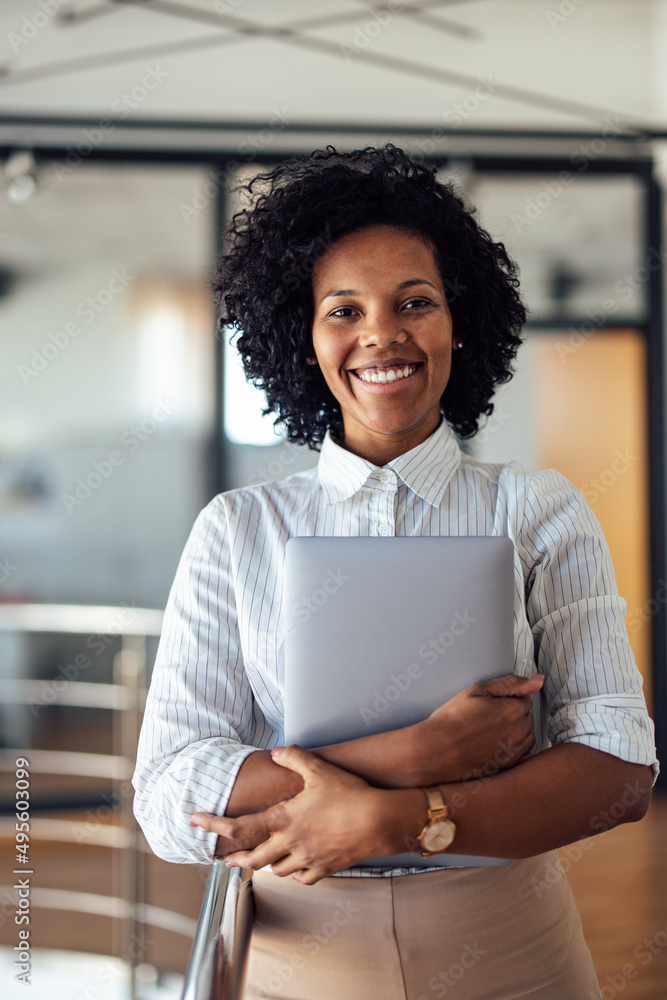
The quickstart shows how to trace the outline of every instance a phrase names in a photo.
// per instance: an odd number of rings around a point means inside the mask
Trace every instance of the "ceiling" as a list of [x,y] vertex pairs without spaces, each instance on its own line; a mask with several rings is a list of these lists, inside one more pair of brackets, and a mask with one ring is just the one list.
[[667,72],[664,55],[667,38],[666,0],[428,0],[375,4],[361,0],[38,0],[3,0],[0,10],[0,115],[84,116],[106,118],[257,123],[258,131],[246,130],[244,141],[260,149],[270,148],[273,137],[288,127],[369,123],[381,130],[405,123],[432,129],[596,129],[611,119],[624,128],[667,129]]
[[[202,211],[190,213],[186,224],[178,206],[192,203],[194,192],[204,186],[210,175],[205,170],[195,168],[118,164],[84,164],[59,178],[47,164],[40,168],[36,194],[24,203],[16,205],[0,194],[0,269],[7,269],[21,278],[52,280],[91,268],[123,266],[130,272],[187,275],[206,279],[215,247],[212,222],[213,205],[206,205]],[[0,180],[0,193],[5,186]]]

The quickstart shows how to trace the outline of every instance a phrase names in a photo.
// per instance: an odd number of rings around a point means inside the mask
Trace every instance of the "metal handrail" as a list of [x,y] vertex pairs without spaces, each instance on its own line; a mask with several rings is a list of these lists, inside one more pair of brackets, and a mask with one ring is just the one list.
[[[113,953],[129,955],[130,996],[137,997],[136,967],[139,961],[135,941],[142,940],[141,925],[151,920],[168,921],[170,931],[188,925],[185,917],[144,904],[143,839],[139,834],[132,810],[132,798],[119,791],[132,773],[138,737],[140,713],[145,702],[147,638],[160,636],[163,617],[162,611],[125,605],[111,606],[13,603],[0,605],[0,634],[64,633],[102,639],[118,638],[121,645],[113,660],[113,685],[91,683],[59,678],[37,682],[22,678],[4,678],[12,704],[21,703],[21,695],[28,702],[36,695],[36,705],[67,704],[108,709],[114,712],[114,755],[31,750],[28,755],[34,772],[104,776],[118,783],[123,840],[106,845],[123,847],[118,863],[119,887],[115,897],[100,897],[107,912],[116,908],[119,920],[112,925],[119,935],[113,944]],[[0,752],[0,771],[14,767],[16,756],[10,749]],[[83,894],[69,894],[71,906],[93,905],[95,900]],[[66,899],[61,892],[57,900],[62,905]],[[45,895],[41,905],[49,905]]]
[[213,863],[207,884],[180,1000],[241,1000],[254,915],[251,869],[227,868],[221,859],[216,859]]
[[[72,634],[111,633],[120,636],[121,649],[114,662],[114,686],[68,681],[49,702],[86,705],[94,701],[96,706],[119,710],[122,716],[141,708],[145,685],[145,637],[160,635],[163,612],[140,608],[53,605],[0,604],[0,631],[15,631],[20,633],[61,632]],[[241,1000],[254,914],[251,869],[227,869],[222,860],[216,859],[210,872],[184,984],[182,1000]],[[126,754],[113,756],[77,754],[63,751],[47,755],[31,750],[32,761],[41,770],[59,773],[99,773],[100,766],[118,779],[125,776],[137,736],[134,725],[124,727],[120,737]],[[129,929],[134,930],[139,915],[145,922],[148,911],[159,911],[144,905],[139,897],[138,853],[131,834],[131,804],[125,803],[128,845],[134,858],[125,875],[128,900],[124,911]],[[30,697],[36,682],[7,678],[12,703],[20,703],[21,696]],[[0,752],[0,770],[9,765],[12,751]],[[133,980],[132,995],[136,993]]]
[[[160,636],[163,618],[163,611],[124,605],[118,606],[72,605],[25,603],[2,603],[0,607],[0,631],[14,631],[23,633],[46,632],[76,634],[110,633],[121,636]],[[129,621],[120,621],[121,616],[129,617]]]

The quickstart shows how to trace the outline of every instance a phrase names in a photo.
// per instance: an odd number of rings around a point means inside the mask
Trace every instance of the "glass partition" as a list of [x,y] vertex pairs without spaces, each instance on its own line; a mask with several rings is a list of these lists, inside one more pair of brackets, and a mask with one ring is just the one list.
[[478,209],[480,221],[520,265],[521,292],[530,312],[525,342],[519,351],[515,378],[496,392],[494,412],[470,444],[470,451],[483,461],[519,460],[532,469],[557,468],[580,489],[598,517],[610,546],[620,593],[628,602],[627,627],[651,706],[650,577],[647,357],[645,323],[649,275],[660,265],[657,252],[642,250],[642,188],[634,177],[583,175],[566,171],[552,174],[516,176],[482,175],[473,178],[466,193]]
[[0,558],[8,559],[0,593],[35,600],[110,603],[133,601],[142,606],[163,607],[184,540],[209,491],[205,450],[212,432],[214,401],[214,316],[206,284],[213,255],[212,206],[184,220],[178,205],[192,202],[192,191],[206,173],[198,169],[86,165],[64,172],[43,167],[35,196],[21,205],[0,196],[0,291],[0,336],[4,350],[0,379]]

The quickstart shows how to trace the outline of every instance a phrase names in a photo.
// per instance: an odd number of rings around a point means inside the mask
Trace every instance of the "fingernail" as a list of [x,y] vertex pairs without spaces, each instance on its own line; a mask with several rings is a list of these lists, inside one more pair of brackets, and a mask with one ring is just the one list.
[[273,748],[272,748],[270,752],[271,756],[274,757],[280,754],[280,753],[284,748],[284,746],[277,746]]

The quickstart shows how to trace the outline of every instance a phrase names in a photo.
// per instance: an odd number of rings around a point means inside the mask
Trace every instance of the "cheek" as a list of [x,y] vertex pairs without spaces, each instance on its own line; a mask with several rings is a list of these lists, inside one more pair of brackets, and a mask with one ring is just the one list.
[[344,374],[345,360],[348,355],[343,344],[334,342],[329,338],[319,338],[315,336],[313,342],[314,346],[319,362],[324,374],[328,374],[335,377],[338,374]]

